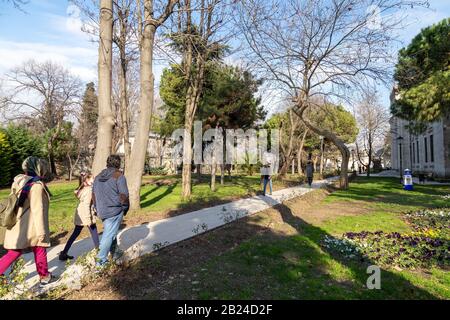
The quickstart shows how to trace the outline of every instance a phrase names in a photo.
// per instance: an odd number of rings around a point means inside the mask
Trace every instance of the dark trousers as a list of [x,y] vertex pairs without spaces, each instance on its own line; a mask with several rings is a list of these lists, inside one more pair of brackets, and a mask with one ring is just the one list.
[[307,179],[309,186],[311,186],[313,181],[313,177],[307,177]]
[[[79,236],[83,228],[83,226],[75,226],[75,228],[73,232],[65,246],[64,250],[63,251],[64,253],[68,253],[72,245]],[[94,224],[88,227],[91,234],[91,235],[95,248],[99,248],[99,237],[96,224]]]

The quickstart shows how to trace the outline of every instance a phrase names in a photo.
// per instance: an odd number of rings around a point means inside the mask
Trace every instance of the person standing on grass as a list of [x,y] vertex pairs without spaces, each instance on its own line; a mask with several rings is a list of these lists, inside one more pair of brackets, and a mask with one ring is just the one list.
[[311,188],[313,180],[314,169],[313,165],[311,161],[308,161],[307,165],[306,166],[306,175],[308,184]]
[[89,173],[82,173],[80,177],[79,186],[75,191],[75,196],[79,199],[79,203],[75,212],[74,221],[75,227],[73,232],[63,250],[59,255],[59,260],[64,261],[73,259],[74,257],[68,255],[69,250],[82,231],[83,227],[88,227],[94,244],[95,249],[99,249],[99,238],[96,223],[96,217],[94,212],[92,209],[92,193],[93,175]]
[[3,247],[9,251],[0,260],[0,276],[3,276],[7,269],[23,254],[24,250],[29,249],[33,250],[36,267],[40,280],[40,285],[43,287],[58,280],[48,271],[48,265],[46,248],[50,247],[49,214],[49,204],[51,194],[43,180],[50,175],[49,165],[47,161],[34,157],[29,157],[23,162],[22,167],[24,173],[15,177],[10,191],[18,194],[17,222],[12,228],[6,230]]
[[126,178],[120,170],[121,164],[121,158],[117,155],[110,155],[107,160],[107,167],[95,178],[93,186],[93,203],[98,216],[103,221],[103,234],[100,243],[97,258],[97,267],[104,267],[108,261],[108,255],[110,252],[113,259],[118,259],[117,242],[117,237],[119,229],[124,217],[127,213],[129,209],[129,195]]
[[272,186],[273,188],[272,182],[272,178],[271,165],[269,164],[265,164],[267,165],[262,166],[261,171],[261,178],[263,185],[263,194],[265,197],[266,193],[267,185],[269,185],[270,193],[271,196],[272,194]]

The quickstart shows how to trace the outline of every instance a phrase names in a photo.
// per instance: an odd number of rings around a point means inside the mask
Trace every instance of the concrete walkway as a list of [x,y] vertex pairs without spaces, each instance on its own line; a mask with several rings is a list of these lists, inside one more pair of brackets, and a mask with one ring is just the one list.
[[[303,195],[321,187],[337,179],[331,178],[326,180],[314,182],[312,188],[304,185],[290,188],[274,192],[272,196],[256,196],[184,214],[174,217],[124,229],[120,232],[118,237],[120,249],[125,252],[121,262],[129,261],[167,246],[190,238],[244,217],[264,210],[290,199]],[[64,244],[48,249],[49,268],[52,273],[62,279],[53,286],[64,285],[74,288],[80,287],[80,281],[87,269],[79,263],[62,262],[58,260],[58,254],[63,249]],[[38,276],[35,269],[33,254],[27,254],[23,256],[26,263],[24,272],[28,273],[26,285],[29,288],[37,288]],[[78,257],[92,250],[93,246],[91,239],[88,238],[75,242],[70,251],[70,255]]]

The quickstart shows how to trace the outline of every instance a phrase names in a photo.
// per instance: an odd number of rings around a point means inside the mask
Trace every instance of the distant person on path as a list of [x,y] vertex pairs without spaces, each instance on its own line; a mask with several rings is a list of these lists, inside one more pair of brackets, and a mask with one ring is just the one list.
[[82,173],[80,177],[79,187],[75,191],[75,196],[79,199],[79,203],[75,212],[74,221],[75,226],[74,230],[62,252],[59,255],[59,260],[64,261],[73,259],[75,257],[67,255],[74,242],[79,236],[84,226],[89,228],[95,249],[99,249],[99,237],[96,224],[96,219],[94,211],[92,209],[92,193],[93,175],[89,173]]
[[307,165],[306,166],[306,175],[308,184],[311,188],[313,180],[314,169],[313,165],[311,161],[308,161]]
[[3,247],[9,251],[0,260],[0,275],[3,276],[6,271],[23,253],[25,249],[31,249],[34,255],[37,272],[39,276],[41,286],[45,286],[57,280],[48,270],[48,265],[46,248],[50,247],[49,213],[49,202],[51,194],[43,180],[48,177],[50,172],[49,165],[45,160],[34,157],[29,157],[22,163],[23,174],[16,176],[10,191],[18,194],[18,202],[17,223],[10,229],[6,230]]
[[117,237],[119,229],[124,217],[127,213],[129,209],[129,195],[126,178],[120,170],[121,164],[121,158],[117,155],[110,155],[107,160],[107,167],[95,178],[93,186],[93,203],[99,218],[102,219],[104,231],[100,242],[99,251],[97,257],[97,267],[104,267],[108,260],[108,253],[111,253],[113,259],[117,259],[116,255],[117,245]]
[[265,164],[267,165],[262,166],[261,171],[261,178],[263,185],[263,194],[265,197],[266,193],[267,186],[269,183],[270,195],[272,195],[272,176],[271,165],[269,164]]

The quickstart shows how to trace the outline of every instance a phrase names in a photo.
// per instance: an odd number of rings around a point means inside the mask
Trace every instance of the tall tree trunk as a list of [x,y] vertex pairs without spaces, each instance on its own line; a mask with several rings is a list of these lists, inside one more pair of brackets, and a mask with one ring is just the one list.
[[101,0],[100,5],[100,31],[99,50],[98,73],[99,80],[98,89],[98,123],[97,140],[93,166],[93,174],[96,175],[106,166],[106,161],[111,152],[114,122],[114,118],[112,110],[111,96],[112,86],[112,47],[113,25],[113,0]]
[[197,164],[196,167],[197,178],[200,182],[201,176],[201,166],[202,166],[201,164]]
[[371,172],[372,156],[373,158],[372,152],[373,154],[372,141],[372,136],[370,131],[369,130],[368,141],[368,158],[367,173],[367,177],[370,177]]
[[120,77],[119,81],[120,91],[120,113],[122,132],[122,136],[124,149],[125,163],[126,168],[130,159],[131,147],[129,133],[129,114],[128,91],[128,81],[127,77],[128,69],[128,64],[126,52],[126,45],[127,27],[125,19],[128,14],[121,12],[120,25],[120,37],[119,41],[120,45],[119,47],[120,55]]
[[220,180],[221,185],[224,185],[225,179],[225,165],[223,164],[220,165],[221,173],[221,182]]
[[48,155],[50,167],[52,175],[57,176],[57,173],[56,164],[53,151],[53,147],[51,142],[49,142],[49,144],[47,148],[48,150]]
[[359,163],[358,166],[359,169],[363,168],[363,170],[367,170],[364,168],[367,168],[367,165],[362,161],[358,143],[354,144],[356,145],[357,159]]
[[[182,180],[182,199],[185,200],[189,199],[191,195],[191,175],[192,149],[191,133],[192,133],[194,110],[195,105],[193,102],[194,96],[191,70],[193,66],[193,43],[185,43],[187,48],[184,53],[185,67],[185,77],[189,85],[186,95],[185,122],[184,126],[183,151]],[[186,33],[190,36],[192,25],[191,0],[186,0],[184,9],[186,12]],[[181,29],[181,22],[178,28],[180,28],[179,32],[184,32]]]
[[288,147],[286,151],[282,146],[282,151],[284,154],[284,162],[282,167],[280,170],[280,176],[282,177],[286,176],[290,166],[293,159],[293,143],[295,131],[297,126],[294,122],[293,118],[292,109],[289,109],[289,119],[290,123],[289,136]]
[[323,175],[324,157],[324,138],[321,139],[320,150],[320,172],[319,172],[321,176]]
[[211,160],[211,191],[215,192],[216,188],[216,171],[217,167],[216,163],[215,150],[213,150]]
[[292,159],[291,155],[286,155],[282,166],[280,169],[279,173],[280,177],[285,177],[289,169],[289,167],[291,164]]
[[372,156],[373,158],[372,153],[373,153],[372,149],[372,145],[370,144],[369,143],[368,158],[367,173],[367,177],[370,177],[371,172]]
[[302,160],[303,150],[305,142],[309,129],[306,128],[304,134],[303,134],[299,149],[298,154],[298,161],[297,159],[298,165],[298,172],[299,174],[303,174]]
[[192,181],[191,182],[192,160],[192,143],[191,145],[192,140],[191,136],[192,128],[192,121],[186,118],[185,125],[185,134],[183,140],[183,155],[182,178],[182,198],[185,200],[189,199],[191,195]]
[[222,130],[222,137],[223,141],[222,146],[223,147],[222,152],[222,164],[220,165],[221,173],[221,182],[220,180],[221,185],[224,185],[225,181],[225,172],[226,154],[226,130]]
[[140,103],[137,118],[137,128],[134,143],[131,151],[129,163],[126,170],[126,177],[128,181],[128,185],[130,194],[130,210],[136,210],[140,208],[140,191],[148,146],[149,142],[149,135],[152,115],[154,102],[154,86],[153,63],[153,53],[156,28],[155,23],[152,16],[153,12],[153,0],[144,0],[144,27],[142,33],[140,59]]
[[199,69],[187,91],[186,100],[185,123],[185,134],[183,142],[183,162],[182,185],[182,197],[185,201],[191,197],[192,189],[191,182],[192,160],[193,151],[192,150],[192,131],[195,114],[198,106],[203,85],[205,67],[204,62],[202,62],[203,57],[198,57],[197,60]]
[[299,175],[303,175],[302,160],[302,153],[301,149],[300,149],[297,156],[297,161],[298,173]]

